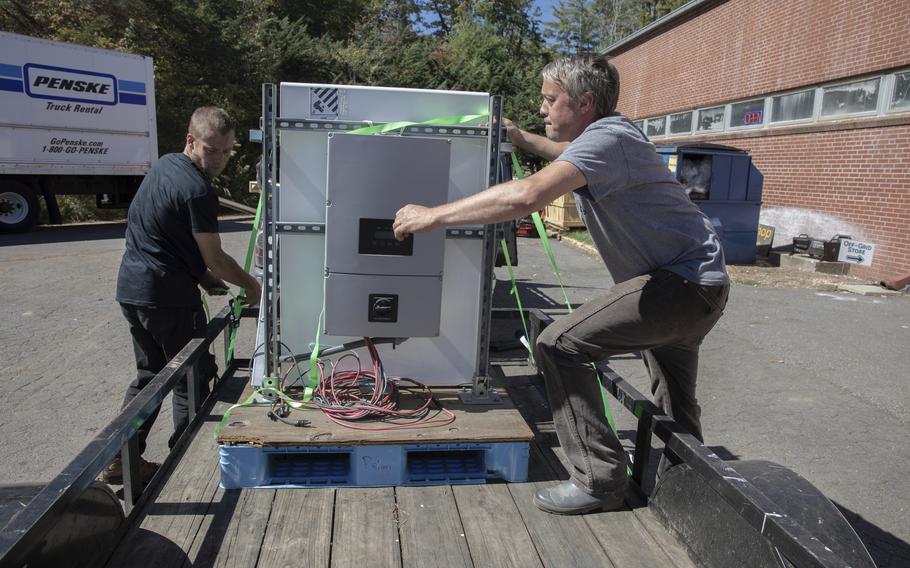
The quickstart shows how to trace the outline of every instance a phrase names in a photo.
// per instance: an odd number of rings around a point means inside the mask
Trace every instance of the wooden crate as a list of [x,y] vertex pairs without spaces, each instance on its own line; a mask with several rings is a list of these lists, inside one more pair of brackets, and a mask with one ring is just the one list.
[[546,206],[545,213],[545,222],[549,225],[560,230],[565,230],[579,228],[583,228],[584,224],[578,214],[573,194],[571,192],[558,198]]

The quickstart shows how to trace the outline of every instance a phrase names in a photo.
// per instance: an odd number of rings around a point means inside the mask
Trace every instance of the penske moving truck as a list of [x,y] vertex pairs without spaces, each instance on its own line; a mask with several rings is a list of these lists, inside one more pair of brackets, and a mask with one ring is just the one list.
[[149,57],[40,39],[0,31],[0,232],[26,231],[38,221],[40,196],[44,199],[51,222],[61,222],[55,194],[95,194],[98,207],[126,207],[157,155],[153,61]]

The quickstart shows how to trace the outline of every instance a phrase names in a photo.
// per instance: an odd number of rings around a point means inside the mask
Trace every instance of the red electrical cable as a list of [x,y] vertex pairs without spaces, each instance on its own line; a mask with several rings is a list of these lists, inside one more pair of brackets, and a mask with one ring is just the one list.
[[[359,357],[352,353],[345,354],[334,362],[327,378],[323,364],[319,362],[320,381],[313,399],[308,405],[317,407],[332,421],[347,428],[366,431],[373,430],[394,430],[446,425],[455,421],[455,415],[437,403],[443,418],[429,418],[430,408],[435,400],[431,391],[427,386],[412,379],[385,376],[378,351],[370,338],[364,338],[372,363],[371,370],[363,370]],[[412,386],[399,386],[403,382],[411,383],[425,394],[425,400],[417,409],[403,410],[397,408],[398,393],[403,388],[413,393]],[[405,423],[393,423],[387,426],[375,427],[358,426],[350,422],[369,418],[391,420],[411,420]],[[347,359],[355,359],[357,369],[341,370],[340,365]],[[282,385],[297,364],[297,362],[283,376]],[[370,399],[364,399],[365,389],[369,389]]]

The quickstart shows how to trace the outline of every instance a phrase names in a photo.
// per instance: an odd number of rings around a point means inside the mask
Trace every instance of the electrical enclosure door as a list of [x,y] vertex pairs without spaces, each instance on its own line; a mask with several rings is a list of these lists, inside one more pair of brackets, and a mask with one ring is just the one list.
[[441,229],[409,236],[405,241],[396,241],[392,229],[395,213],[409,202],[430,207],[447,202],[451,149],[449,139],[340,134],[328,136],[326,221],[325,334],[337,336],[409,337],[431,337],[439,335],[445,241],[445,232]]

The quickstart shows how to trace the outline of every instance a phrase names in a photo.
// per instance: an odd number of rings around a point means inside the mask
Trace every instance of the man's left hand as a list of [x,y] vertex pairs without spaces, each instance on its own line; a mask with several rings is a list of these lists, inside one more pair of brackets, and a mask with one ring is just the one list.
[[431,230],[436,226],[435,218],[431,209],[420,205],[409,204],[400,209],[397,213],[393,225],[393,231],[397,240],[402,241],[410,235]]
[[211,294],[214,291],[219,292],[228,288],[228,286],[224,281],[213,274],[210,270],[207,270],[202,276],[199,283],[205,291]]

